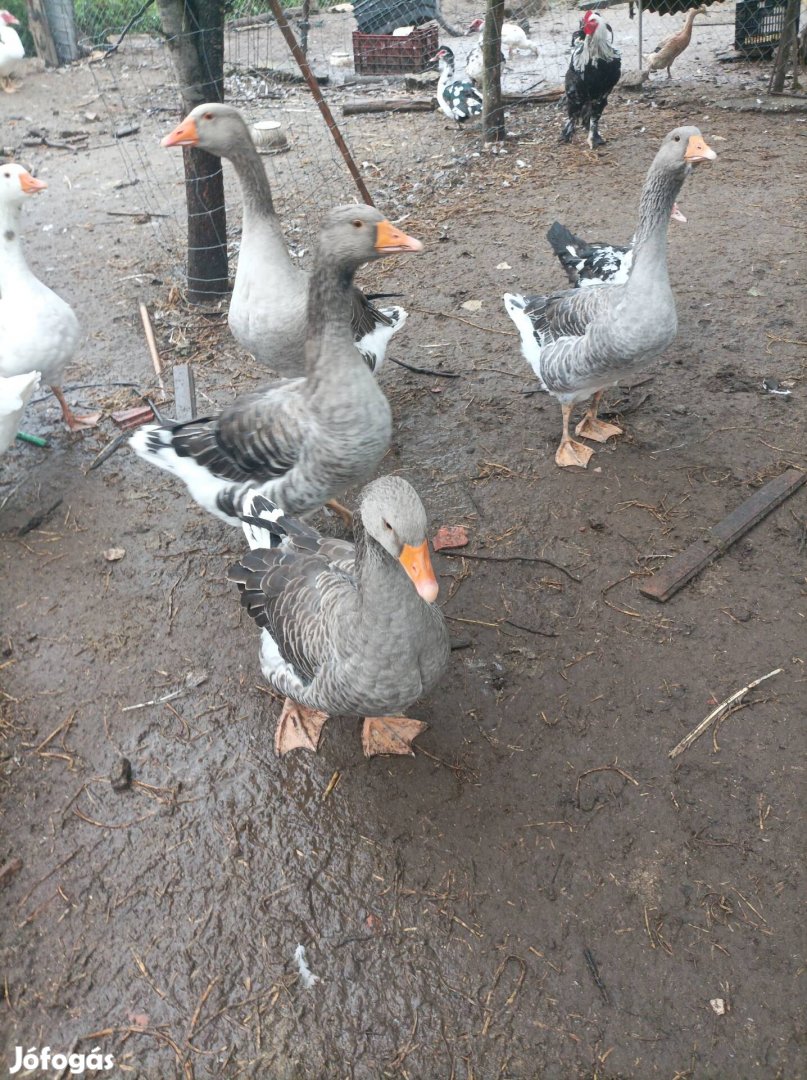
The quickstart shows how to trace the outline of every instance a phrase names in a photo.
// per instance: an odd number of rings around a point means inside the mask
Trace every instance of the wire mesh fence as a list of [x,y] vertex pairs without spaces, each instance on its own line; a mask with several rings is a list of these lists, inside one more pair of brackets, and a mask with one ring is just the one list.
[[[307,57],[374,202],[393,220],[406,217],[444,185],[459,186],[466,181],[464,165],[482,146],[479,120],[460,126],[436,111],[353,112],[344,108],[360,98],[373,107],[390,98],[418,99],[435,104],[435,73],[425,73],[430,58],[412,34],[395,32],[415,24],[431,41],[449,45],[455,57],[455,78],[483,82],[479,59],[484,1],[472,0],[359,0],[355,7],[339,2],[326,9],[286,8],[293,31],[307,43]],[[46,0],[58,10],[71,10],[76,46],[89,60],[100,103],[116,135],[124,172],[121,190],[132,210],[150,215],[153,240],[168,254],[176,280],[184,280],[187,253],[185,187],[182,153],[157,148],[159,137],[172,129],[182,115],[181,90],[155,4],[132,0]],[[279,143],[261,148],[275,203],[292,256],[306,262],[320,221],[330,206],[358,199],[358,190],[265,0],[240,0],[228,6],[224,34],[224,100],[240,109],[248,125],[262,124],[282,133]],[[579,25],[580,5],[569,0],[533,0],[533,7],[518,9],[506,21],[502,36],[502,90],[509,97],[540,94],[561,85],[569,59],[571,36]],[[624,9],[611,9],[616,45],[623,50],[623,68],[639,67],[635,28]],[[237,256],[240,230],[240,199],[234,173],[224,166],[227,231],[231,258]],[[535,111],[511,105],[506,125],[528,135]],[[372,74],[366,74],[369,37],[376,51]]]

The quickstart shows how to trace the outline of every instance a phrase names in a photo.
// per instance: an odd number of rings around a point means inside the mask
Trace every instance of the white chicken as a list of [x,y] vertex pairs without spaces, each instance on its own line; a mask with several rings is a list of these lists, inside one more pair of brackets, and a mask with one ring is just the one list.
[[[514,51],[519,50],[529,52],[536,57],[540,54],[538,47],[518,24],[510,22],[503,22],[501,36],[501,47],[507,50],[508,58],[512,60]],[[470,25],[468,33],[477,32],[482,33],[484,26],[484,18],[476,18]]]
[[0,13],[0,84],[7,93],[13,93],[17,90],[12,81],[12,76],[18,68],[25,55],[24,48],[17,32],[12,28],[19,24],[19,20],[8,10],[2,9]]

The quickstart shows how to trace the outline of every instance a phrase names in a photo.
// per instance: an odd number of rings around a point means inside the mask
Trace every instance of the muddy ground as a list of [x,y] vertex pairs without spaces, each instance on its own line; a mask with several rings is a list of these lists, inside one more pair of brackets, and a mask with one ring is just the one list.
[[[117,431],[108,414],[154,386],[135,301],[150,303],[165,362],[193,361],[202,411],[224,404],[265,375],[233,345],[220,315],[189,310],[175,291],[175,257],[155,221],[107,214],[139,212],[143,190],[181,197],[176,158],[156,145],[172,123],[170,86],[128,106],[141,123],[140,143],[122,159],[105,115],[88,122],[99,80],[87,67],[30,76],[17,98],[4,100],[2,135],[52,186],[25,211],[30,263],[78,309],[87,334],[68,380],[70,402],[106,410],[95,432],[72,437],[45,393],[25,416],[25,430],[48,437],[49,450],[18,444],[0,462],[2,630],[0,665],[0,866],[19,858],[21,869],[2,875],[2,1060],[18,1045],[115,1053],[116,1075],[145,1078],[474,1078],[795,1078],[805,1067],[799,977],[804,970],[798,896],[804,894],[798,807],[803,788],[807,495],[803,488],[663,607],[639,595],[641,582],[776,474],[805,466],[804,115],[719,109],[716,85],[690,78],[611,102],[601,153],[556,146],[559,116],[553,107],[513,109],[507,156],[482,151],[477,137],[422,114],[401,121],[432,154],[395,161],[396,130],[388,116],[353,121],[367,145],[388,142],[386,165],[366,174],[378,201],[427,244],[424,257],[385,263],[362,280],[403,294],[411,317],[392,354],[460,378],[416,375],[389,364],[381,375],[397,424],[383,471],[400,472],[421,492],[432,526],[464,524],[472,558],[436,554],[442,601],[456,647],[444,680],[413,712],[430,724],[413,759],[363,760],[356,720],[333,720],[318,754],[274,758],[271,734],[279,706],[259,673],[256,628],[243,617],[224,570],[243,545],[237,533],[200,511],[171,479],[122,451],[96,472],[86,468]],[[681,200],[690,222],[671,231],[670,265],[680,317],[680,335],[643,384],[609,395],[627,435],[600,449],[587,472],[554,467],[561,411],[534,387],[499,299],[504,290],[560,288],[564,280],[542,237],[556,216],[589,237],[629,239],[643,177],[663,133],[681,122],[697,122],[720,157],[688,181]],[[731,692],[780,667],[724,724],[672,761],[668,750]],[[21,145],[34,127],[91,130],[78,151]],[[137,43],[108,64],[120,85],[136,69],[138,87],[161,81],[131,59]],[[744,101],[767,66],[746,65],[729,91]],[[300,943],[319,982],[305,990],[293,957]],[[133,785],[118,792],[110,782],[122,756],[131,761]],[[766,375],[792,391],[787,398],[762,391]],[[139,169],[142,187],[115,188]]]

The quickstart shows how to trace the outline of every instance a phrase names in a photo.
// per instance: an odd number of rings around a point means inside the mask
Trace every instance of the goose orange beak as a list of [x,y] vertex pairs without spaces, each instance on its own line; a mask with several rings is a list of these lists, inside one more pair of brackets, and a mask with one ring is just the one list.
[[20,186],[25,194],[34,194],[47,188],[48,184],[44,181],[31,176],[28,172],[24,172],[19,175]]
[[437,598],[439,586],[432,567],[428,549],[428,542],[424,540],[417,548],[410,545],[404,545],[399,558],[400,563],[414,584],[419,595],[428,603],[433,603]]
[[387,219],[378,223],[376,230],[376,237],[375,250],[381,253],[388,253],[411,252],[418,253],[423,251],[423,243],[415,238],[410,236],[394,227]]
[[687,163],[694,164],[717,159],[717,155],[705,142],[701,136],[691,136],[688,141],[684,159]]
[[197,146],[199,142],[199,136],[195,121],[191,119],[185,119],[169,134],[164,137],[161,141],[161,146],[165,147],[184,146]]

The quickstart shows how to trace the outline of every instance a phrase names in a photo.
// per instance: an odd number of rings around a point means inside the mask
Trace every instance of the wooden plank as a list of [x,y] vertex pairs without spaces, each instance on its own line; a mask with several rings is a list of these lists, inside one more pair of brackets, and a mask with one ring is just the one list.
[[184,423],[196,418],[197,412],[194,375],[190,364],[175,364],[173,368],[175,406],[175,416],[177,421]]
[[383,112],[399,112],[432,111],[437,108],[436,98],[407,98],[357,98],[346,101],[341,108],[344,116]]
[[807,481],[807,472],[791,468],[761,488],[719,523],[712,527],[705,537],[695,542],[678,555],[661,571],[639,590],[645,597],[664,603],[706,566],[723,553],[735,542]]

